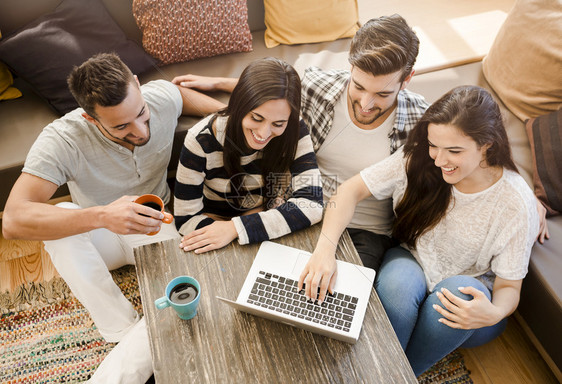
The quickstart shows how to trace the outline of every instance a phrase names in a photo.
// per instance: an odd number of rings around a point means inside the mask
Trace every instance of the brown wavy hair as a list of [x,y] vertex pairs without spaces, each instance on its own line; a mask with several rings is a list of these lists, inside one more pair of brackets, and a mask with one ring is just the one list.
[[374,76],[385,75],[398,71],[403,71],[399,81],[402,81],[412,72],[419,50],[419,40],[415,32],[400,15],[394,14],[389,16],[383,16],[369,20],[359,29],[353,38],[350,46],[349,63],[361,70]]
[[393,226],[393,236],[409,246],[414,248],[419,237],[435,226],[445,215],[452,198],[451,185],[444,180],[440,169],[434,165],[434,161],[429,155],[428,124],[453,125],[475,141],[479,148],[490,143],[485,155],[487,166],[499,166],[518,172],[513,161],[508,139],[499,107],[488,91],[476,86],[461,86],[451,90],[430,106],[411,132],[404,147],[404,155],[407,159],[406,170],[408,184],[404,195],[395,210],[397,216]]

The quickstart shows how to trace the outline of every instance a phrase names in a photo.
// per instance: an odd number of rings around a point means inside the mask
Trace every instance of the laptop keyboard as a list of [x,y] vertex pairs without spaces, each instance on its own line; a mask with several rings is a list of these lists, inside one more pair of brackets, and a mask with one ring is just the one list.
[[315,323],[317,323],[349,333],[358,300],[359,298],[335,292],[332,294],[328,293],[323,303],[320,305],[315,301],[307,300],[304,294],[305,290],[298,291],[298,281],[262,271],[260,271],[247,300],[247,303],[266,308]]

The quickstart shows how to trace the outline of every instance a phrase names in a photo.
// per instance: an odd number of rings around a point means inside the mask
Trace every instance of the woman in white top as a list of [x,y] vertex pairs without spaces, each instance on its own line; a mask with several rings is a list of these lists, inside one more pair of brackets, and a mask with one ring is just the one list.
[[334,286],[336,275],[335,250],[339,237],[348,223],[357,202],[371,195],[378,199],[392,197],[396,217],[392,235],[401,241],[401,246],[388,250],[375,282],[375,287],[401,344],[416,375],[420,375],[440,359],[458,347],[470,347],[485,343],[499,335],[505,327],[506,317],[517,308],[522,280],[526,274],[531,249],[539,230],[539,219],[534,194],[515,168],[499,108],[488,91],[474,86],[464,86],[453,89],[433,104],[414,128],[405,147],[384,161],[367,168],[341,186],[327,208],[322,233],[312,257],[300,276],[299,285],[305,284],[308,298],[320,287],[319,301],[324,299],[326,290]]

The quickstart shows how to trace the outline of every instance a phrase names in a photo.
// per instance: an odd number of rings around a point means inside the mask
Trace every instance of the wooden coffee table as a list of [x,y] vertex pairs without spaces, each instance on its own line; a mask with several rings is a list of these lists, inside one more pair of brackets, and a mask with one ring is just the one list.
[[[236,300],[247,273],[259,248],[259,244],[241,246],[235,243],[219,250],[199,255],[178,249],[178,241],[170,240],[135,248],[135,257],[144,314],[147,320],[153,358],[155,380],[159,383],[298,383],[418,383],[414,375],[374,289],[373,289],[358,343],[352,345],[283,324],[240,312],[219,301],[216,296]],[[153,301],[164,295],[166,284],[178,275],[191,275],[201,283],[201,296],[197,317],[188,321],[179,319],[172,308],[157,311]],[[320,224],[273,241],[312,252],[320,234]],[[337,258],[359,264],[360,260],[346,232],[338,244]]]

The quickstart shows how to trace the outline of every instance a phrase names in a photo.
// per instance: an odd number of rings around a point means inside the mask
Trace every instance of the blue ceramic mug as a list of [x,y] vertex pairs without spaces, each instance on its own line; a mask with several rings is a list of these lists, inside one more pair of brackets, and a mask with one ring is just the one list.
[[178,276],[169,282],[165,291],[165,296],[155,300],[155,305],[157,309],[163,309],[169,306],[173,308],[181,319],[188,320],[193,318],[196,314],[198,305],[200,298],[200,284],[195,278],[188,276]]

